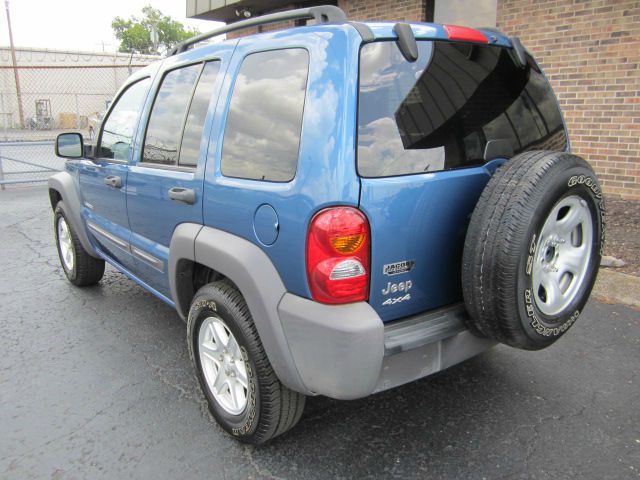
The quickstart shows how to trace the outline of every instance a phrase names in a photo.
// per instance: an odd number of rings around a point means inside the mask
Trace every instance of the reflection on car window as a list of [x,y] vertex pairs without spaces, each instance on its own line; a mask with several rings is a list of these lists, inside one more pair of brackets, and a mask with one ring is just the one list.
[[297,164],[309,62],[308,51],[298,48],[261,52],[246,56],[237,77],[232,97],[224,137],[221,169],[224,176],[279,182],[291,181],[295,175]]
[[141,162],[146,162],[167,165],[176,165],[178,156],[178,146],[183,123],[195,83],[203,64],[196,64],[170,71],[165,75],[153,105],[146,134]]
[[146,78],[135,83],[128,87],[124,93],[120,96],[105,122],[100,142],[99,153],[99,157],[103,158],[127,161],[129,158],[130,150],[135,128],[150,84],[150,79]]
[[566,138],[562,118],[548,83],[531,58],[526,68],[520,68],[514,62],[509,49],[497,47],[446,42],[420,41],[418,62],[410,63],[404,59],[395,42],[382,42],[367,44],[362,48],[361,58],[358,137],[358,172],[366,178],[428,172],[483,164],[487,142],[495,140],[513,148],[514,153],[535,149],[565,150]]
[[179,165],[192,166],[197,165],[202,134],[205,120],[210,100],[213,94],[213,90],[220,67],[220,61],[213,61],[206,64],[198,82],[189,110],[184,130],[182,141],[180,148],[179,161]]

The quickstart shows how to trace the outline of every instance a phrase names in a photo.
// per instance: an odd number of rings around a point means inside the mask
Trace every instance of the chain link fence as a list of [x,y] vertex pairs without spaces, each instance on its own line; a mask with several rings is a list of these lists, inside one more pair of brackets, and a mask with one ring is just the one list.
[[89,54],[44,50],[16,49],[16,67],[14,67],[9,49],[0,48],[0,189],[12,185],[45,181],[52,174],[63,169],[65,160],[55,157],[54,144],[57,135],[64,132],[81,132],[88,143],[94,140],[105,113],[118,89],[131,73],[154,61],[158,57],[120,54]]

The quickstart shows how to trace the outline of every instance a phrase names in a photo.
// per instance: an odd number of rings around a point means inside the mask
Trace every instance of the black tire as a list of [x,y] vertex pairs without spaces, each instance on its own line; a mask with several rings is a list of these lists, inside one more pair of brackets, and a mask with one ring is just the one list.
[[[463,257],[462,280],[464,300],[470,316],[468,326],[472,331],[514,347],[530,350],[537,350],[549,346],[564,334],[575,322],[587,301],[596,278],[604,245],[604,203],[600,186],[591,167],[580,157],[564,152],[534,151],[520,154],[511,159],[493,175],[482,194],[474,210],[466,237]],[[564,290],[568,293],[564,302],[559,302],[557,313],[547,306],[547,293],[544,287],[534,288],[533,275],[534,267],[558,273],[555,262],[563,248],[580,248],[585,245],[581,274],[559,273],[558,284],[571,285]],[[561,222],[573,206],[564,211],[561,202],[576,202],[590,221],[584,220],[569,233],[571,246],[563,247],[566,241],[551,236],[545,240],[540,235],[546,221]]]
[[[241,442],[253,444],[261,444],[287,431],[297,424],[303,412],[306,397],[284,386],[277,377],[266,355],[244,298],[233,284],[225,279],[204,286],[197,292],[192,302],[188,317],[188,346],[199,384],[207,400],[210,411],[222,428]],[[240,414],[232,415],[217,401],[205,378],[199,350],[199,340],[200,328],[204,320],[214,315],[222,320],[235,338],[242,352],[249,385],[246,406]]]
[[[63,201],[59,201],[56,206],[54,212],[54,229],[56,242],[56,246],[61,265],[66,276],[70,282],[79,287],[89,286],[97,284],[102,278],[104,274],[105,266],[104,260],[93,257],[86,251],[79,240],[68,219],[65,205]],[[62,254],[58,228],[61,219],[63,219],[68,229],[70,235],[73,258],[73,266],[70,268],[66,265]]]

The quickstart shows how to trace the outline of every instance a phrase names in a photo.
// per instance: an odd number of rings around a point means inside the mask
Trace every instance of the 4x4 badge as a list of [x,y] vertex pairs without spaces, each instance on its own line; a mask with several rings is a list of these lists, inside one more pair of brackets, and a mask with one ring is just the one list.
[[385,264],[383,267],[383,273],[390,276],[409,272],[414,268],[415,264],[415,260],[408,260],[389,264]]

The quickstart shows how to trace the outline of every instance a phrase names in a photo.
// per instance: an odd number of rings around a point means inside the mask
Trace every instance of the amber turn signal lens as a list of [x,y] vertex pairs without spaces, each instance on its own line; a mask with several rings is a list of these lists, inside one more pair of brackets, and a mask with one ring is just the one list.
[[352,254],[356,252],[361,248],[365,241],[365,234],[353,234],[355,235],[350,235],[334,237],[330,239],[330,241],[333,247],[338,253],[345,254]]

